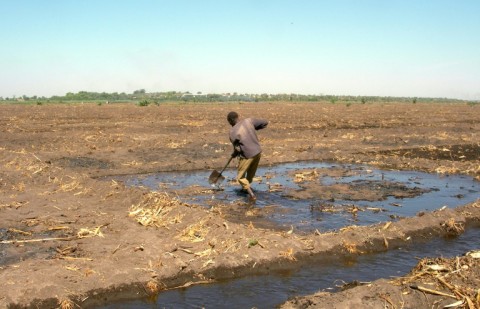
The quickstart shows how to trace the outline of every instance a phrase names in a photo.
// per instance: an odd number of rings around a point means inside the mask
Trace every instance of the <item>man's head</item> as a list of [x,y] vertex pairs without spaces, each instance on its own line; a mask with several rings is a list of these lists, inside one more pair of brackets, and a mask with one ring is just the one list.
[[237,113],[233,111],[229,113],[228,112],[227,119],[227,120],[231,126],[234,126],[237,122],[239,118],[239,117],[238,113]]

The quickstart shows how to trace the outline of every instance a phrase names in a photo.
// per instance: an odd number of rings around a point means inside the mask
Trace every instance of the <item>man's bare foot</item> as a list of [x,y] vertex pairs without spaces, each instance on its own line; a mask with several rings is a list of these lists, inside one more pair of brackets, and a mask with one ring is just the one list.
[[250,189],[252,188],[248,188],[247,191],[249,195],[249,200],[250,202],[254,202],[256,201],[256,197],[252,190]]

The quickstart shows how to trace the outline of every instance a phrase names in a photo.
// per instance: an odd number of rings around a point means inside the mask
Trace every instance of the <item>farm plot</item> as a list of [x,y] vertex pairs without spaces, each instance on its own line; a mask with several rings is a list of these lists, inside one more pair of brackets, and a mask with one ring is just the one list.
[[[46,307],[69,306],[93,307],[115,299],[130,299],[172,288],[206,283],[253,274],[265,274],[272,270],[291,269],[315,256],[338,254],[347,256],[389,250],[420,238],[461,233],[480,218],[478,201],[463,204],[460,197],[457,207],[429,210],[417,215],[360,226],[354,223],[338,231],[310,231],[299,228],[274,229],[259,222],[226,213],[222,207],[207,208],[188,202],[164,189],[130,187],[114,180],[104,182],[103,177],[163,172],[208,171],[222,167],[231,152],[227,137],[226,114],[233,109],[244,115],[270,119],[270,127],[259,133],[264,153],[261,164],[265,168],[280,163],[309,161],[364,165],[385,170],[403,170],[480,178],[479,145],[480,114],[476,105],[458,104],[408,104],[402,103],[345,105],[340,103],[269,103],[138,106],[125,104],[44,105],[40,106],[0,105],[0,218],[0,306]],[[310,170],[298,171],[304,179],[304,192],[313,195],[323,186],[312,187]],[[328,214],[329,204],[311,205],[316,213]],[[359,182],[351,190],[360,192],[367,184]],[[271,193],[280,188],[271,184]],[[457,291],[465,296],[466,287]],[[231,199],[222,201],[227,208]],[[431,306],[436,298],[429,298]]]

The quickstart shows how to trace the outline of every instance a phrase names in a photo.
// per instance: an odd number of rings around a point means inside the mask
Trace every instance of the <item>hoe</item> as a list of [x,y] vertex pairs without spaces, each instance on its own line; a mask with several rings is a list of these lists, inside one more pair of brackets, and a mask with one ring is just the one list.
[[219,182],[222,182],[225,178],[222,174],[227,167],[230,163],[233,158],[234,157],[230,157],[230,158],[226,164],[220,172],[219,172],[216,170],[213,171],[209,177],[209,183],[211,184],[215,184]]

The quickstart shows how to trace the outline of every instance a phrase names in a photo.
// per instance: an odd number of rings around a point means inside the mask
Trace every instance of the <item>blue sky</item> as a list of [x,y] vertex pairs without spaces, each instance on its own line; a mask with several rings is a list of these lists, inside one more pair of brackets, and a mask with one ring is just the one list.
[[144,88],[147,92],[166,91],[184,91],[210,93],[234,92],[243,93],[288,93],[373,96],[438,97],[480,100],[480,1],[476,0],[329,0],[294,1],[280,0],[223,1],[203,0],[152,1],[144,0],[0,0],[0,96],[5,97],[28,95],[49,96],[81,91],[130,92]]

